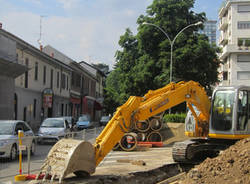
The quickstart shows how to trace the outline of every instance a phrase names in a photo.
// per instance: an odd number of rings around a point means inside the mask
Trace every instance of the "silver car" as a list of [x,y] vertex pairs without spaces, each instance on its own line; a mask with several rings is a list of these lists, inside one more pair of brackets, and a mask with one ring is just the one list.
[[41,143],[48,142],[46,143],[56,142],[60,139],[66,136],[70,131],[69,123],[65,120],[66,119],[62,117],[60,118],[48,118],[43,121],[39,129],[38,133],[39,139],[38,137],[38,142]]
[[35,152],[36,147],[36,143],[33,131],[32,130],[29,125],[25,122],[20,120],[0,120],[0,158],[8,158],[12,160],[16,159],[18,152],[19,145],[18,136],[18,131],[21,130],[24,132],[24,137],[22,140],[22,144],[26,146],[26,148],[29,147],[31,148],[31,154],[34,154]]

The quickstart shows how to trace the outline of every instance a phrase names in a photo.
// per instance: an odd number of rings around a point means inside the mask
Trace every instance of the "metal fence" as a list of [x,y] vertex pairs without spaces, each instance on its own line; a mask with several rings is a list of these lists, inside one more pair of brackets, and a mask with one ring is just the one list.
[[[14,181],[14,176],[19,174],[19,155],[17,150],[17,155],[16,159],[12,160],[9,158],[3,158],[3,152],[7,152],[7,156],[9,156],[9,151],[11,151],[11,148],[16,145],[16,148],[25,149],[25,151],[22,151],[22,173],[25,174],[32,173],[36,173],[40,168],[49,151],[54,144],[55,143],[48,143],[44,142],[43,144],[38,144],[41,137],[37,136],[26,136],[21,138],[24,146],[19,146],[18,138],[4,139],[0,139],[0,183],[11,181]],[[100,133],[103,129],[103,127],[96,127],[92,129],[85,129],[81,131],[75,131],[64,134],[63,138],[71,138],[75,139],[88,141],[94,143],[96,138]],[[33,156],[32,153],[32,142],[35,142],[36,149]],[[52,136],[54,135],[49,135]]]

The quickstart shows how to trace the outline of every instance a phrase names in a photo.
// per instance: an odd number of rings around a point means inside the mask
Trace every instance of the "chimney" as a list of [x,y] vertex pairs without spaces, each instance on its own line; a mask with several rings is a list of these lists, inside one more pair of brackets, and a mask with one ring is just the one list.
[[44,46],[40,45],[40,51],[43,51],[43,47]]
[[2,29],[2,23],[0,21],[0,29]]

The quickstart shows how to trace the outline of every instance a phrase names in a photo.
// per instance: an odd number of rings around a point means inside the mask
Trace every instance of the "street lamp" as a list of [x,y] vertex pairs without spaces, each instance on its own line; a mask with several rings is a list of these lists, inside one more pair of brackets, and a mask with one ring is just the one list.
[[180,34],[181,33],[186,29],[192,26],[194,26],[201,25],[202,23],[200,20],[199,22],[192,24],[189,25],[185,27],[175,36],[173,40],[171,40],[167,33],[161,28],[160,27],[156,25],[151,23],[143,22],[142,25],[150,25],[155,27],[162,31],[166,36],[168,39],[170,43],[171,47],[171,51],[170,66],[170,82],[172,82],[172,67],[173,51],[173,46],[176,39]]

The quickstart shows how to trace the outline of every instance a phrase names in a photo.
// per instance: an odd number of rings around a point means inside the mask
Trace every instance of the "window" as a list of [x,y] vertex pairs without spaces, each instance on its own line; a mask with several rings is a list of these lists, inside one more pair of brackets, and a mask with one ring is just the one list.
[[59,88],[59,76],[60,76],[58,71],[57,74],[57,88]]
[[53,69],[51,69],[51,76],[50,80],[51,78],[50,84],[50,88],[53,89]]
[[36,80],[37,82],[38,78],[38,62],[36,62],[35,65],[35,71],[34,80]]
[[68,91],[68,76],[66,76],[66,88]]
[[250,5],[238,5],[238,12],[241,13],[246,12],[250,12]]
[[238,24],[238,29],[250,29],[250,21],[239,21]]
[[238,72],[237,73],[237,80],[250,80],[250,71],[240,71]]
[[62,117],[64,114],[63,115],[64,109],[64,104],[62,102],[61,107],[61,113]]
[[246,55],[237,55],[237,62],[250,62],[250,55],[248,54]]
[[45,86],[46,82],[46,66],[44,66],[43,75],[43,83]]
[[33,117],[36,118],[36,107],[37,101],[38,100],[34,99],[33,106]]
[[[26,71],[25,74],[25,88],[28,88],[28,71]],[[29,60],[27,57],[25,60],[25,64],[28,68],[29,64]]]
[[229,72],[225,71],[223,73],[223,80],[228,80],[228,73]]
[[68,109],[68,104],[65,104],[65,115],[68,115],[68,111],[67,113]]
[[61,83],[61,88],[64,89],[66,88],[66,75],[64,74],[62,74]]

